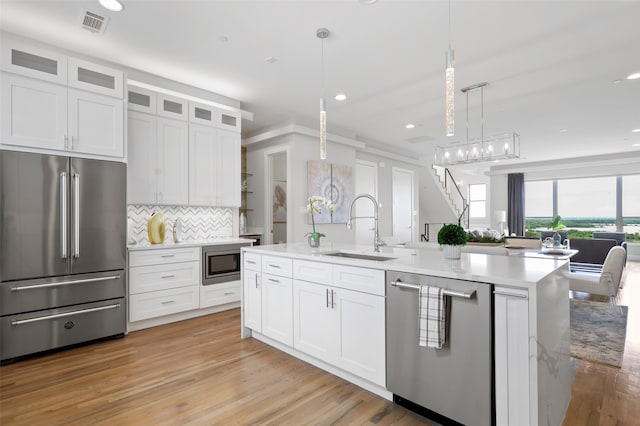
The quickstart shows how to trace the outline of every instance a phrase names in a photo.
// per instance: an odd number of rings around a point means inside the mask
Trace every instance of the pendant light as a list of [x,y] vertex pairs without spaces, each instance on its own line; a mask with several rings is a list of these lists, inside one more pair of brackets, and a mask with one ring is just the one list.
[[326,105],[324,95],[324,39],[329,37],[330,31],[325,28],[319,28],[316,32],[316,36],[321,39],[322,43],[321,60],[321,87],[320,110],[320,159],[325,161],[326,157]]
[[454,104],[455,84],[455,61],[454,52],[451,47],[451,1],[449,0],[449,47],[446,53],[445,87],[445,124],[446,136],[454,136],[454,122],[455,108]]

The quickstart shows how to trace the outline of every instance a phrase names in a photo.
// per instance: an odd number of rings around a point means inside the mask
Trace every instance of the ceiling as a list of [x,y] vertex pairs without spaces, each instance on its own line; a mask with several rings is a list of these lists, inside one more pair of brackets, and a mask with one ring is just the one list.
[[[524,162],[626,152],[640,153],[640,132],[630,132],[640,127],[640,80],[626,80],[627,75],[640,71],[640,1],[451,1],[451,43],[456,55],[456,136],[448,138],[444,136],[444,62],[448,43],[448,1],[382,0],[368,6],[357,0],[327,1],[144,1],[122,0],[126,10],[119,13],[106,11],[96,1],[0,1],[0,23],[1,29],[212,91],[241,101],[243,109],[254,112],[254,121],[243,121],[243,135],[250,136],[277,125],[295,123],[317,129],[319,101],[321,94],[321,42],[315,30],[326,26],[332,33],[324,42],[324,93],[327,99],[328,131],[365,142],[369,146],[412,156],[430,158],[434,146],[466,140],[465,96],[457,89],[485,81],[490,84],[484,91],[484,136],[512,131],[521,134],[521,151]],[[81,29],[81,15],[84,8],[112,17],[103,36]],[[480,135],[480,106],[479,91],[469,95],[469,137]],[[345,92],[349,99],[339,102],[332,98],[338,92]],[[406,130],[407,122],[417,126]]]

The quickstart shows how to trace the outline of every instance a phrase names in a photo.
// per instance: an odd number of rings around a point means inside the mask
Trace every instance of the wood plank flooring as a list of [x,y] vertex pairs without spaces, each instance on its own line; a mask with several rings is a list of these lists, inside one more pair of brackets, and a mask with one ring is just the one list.
[[[0,425],[160,425],[275,424],[282,425],[319,424],[362,424],[397,425],[434,424],[419,416],[356,386],[252,339],[240,340],[239,309],[131,333],[123,339],[112,340],[26,360],[0,368]],[[621,292],[620,303],[629,306],[628,334],[623,365],[620,369],[582,362],[574,380],[572,398],[564,425],[640,425],[640,263],[629,262],[625,287]]]

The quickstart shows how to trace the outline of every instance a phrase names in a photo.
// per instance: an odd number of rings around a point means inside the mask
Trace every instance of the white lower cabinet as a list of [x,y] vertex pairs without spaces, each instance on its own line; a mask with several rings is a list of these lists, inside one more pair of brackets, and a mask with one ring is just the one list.
[[198,286],[192,286],[188,287],[184,287],[138,294],[134,294],[130,295],[130,312],[129,317],[131,322],[133,322],[163,316],[199,308],[199,290]]
[[200,308],[205,308],[230,303],[238,302],[241,298],[241,281],[232,281],[234,282],[210,285],[203,285],[200,289]]
[[494,294],[495,356],[496,404],[496,425],[526,425],[530,424],[529,393],[530,374],[529,361],[529,335],[528,294],[526,290],[495,287]]
[[154,249],[133,251],[129,253],[129,321],[134,322],[200,308],[200,292],[201,284],[199,251],[196,246],[176,249]]
[[336,356],[338,339],[336,339],[336,331],[339,325],[338,318],[330,304],[331,295],[329,291],[329,287],[318,284],[295,280],[293,284],[293,306],[294,340],[293,345],[295,349],[308,354],[328,363],[335,364],[337,360]]
[[243,283],[244,289],[243,294],[244,326],[258,332],[262,332],[262,289],[260,272],[246,269],[246,260],[245,263],[245,269],[243,272]]
[[293,346],[293,312],[292,279],[275,275],[267,274],[262,274],[262,292],[261,296],[262,306],[262,334],[289,346]]
[[382,386],[386,384],[385,331],[385,297],[296,280],[293,285],[294,299],[294,348]]

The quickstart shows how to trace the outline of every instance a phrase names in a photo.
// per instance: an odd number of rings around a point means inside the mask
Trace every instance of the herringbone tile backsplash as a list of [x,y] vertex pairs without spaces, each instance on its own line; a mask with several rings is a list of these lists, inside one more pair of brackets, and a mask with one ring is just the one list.
[[131,220],[133,227],[129,231],[132,238],[137,242],[148,242],[147,225],[148,218],[155,210],[164,214],[166,226],[165,241],[172,241],[172,231],[176,219],[180,217],[184,240],[198,240],[232,236],[233,220],[231,208],[179,206],[132,205],[128,205],[128,216]]

